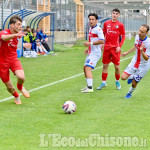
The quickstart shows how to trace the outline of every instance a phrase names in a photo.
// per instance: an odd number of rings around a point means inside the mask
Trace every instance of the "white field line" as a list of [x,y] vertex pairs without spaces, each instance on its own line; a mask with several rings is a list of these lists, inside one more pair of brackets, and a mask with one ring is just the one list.
[[[76,75],[75,75],[64,79],[53,82],[39,87],[29,90],[30,93],[37,90],[50,86],[64,81],[77,77],[82,75],[85,73],[81,73]],[[12,96],[10,97],[5,98],[1,100],[0,101],[1,102],[6,101],[11,99],[15,97]],[[132,57],[134,56],[129,56],[131,57],[128,57],[124,59],[121,60],[121,62],[131,58]],[[94,69],[95,70],[102,68],[104,66],[101,66]],[[113,63],[109,64],[112,65],[112,64]],[[21,95],[23,94],[18,94]]]

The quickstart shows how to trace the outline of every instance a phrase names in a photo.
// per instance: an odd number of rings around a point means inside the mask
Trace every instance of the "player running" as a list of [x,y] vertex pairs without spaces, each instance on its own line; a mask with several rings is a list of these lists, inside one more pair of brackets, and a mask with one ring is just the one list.
[[150,54],[150,38],[147,37],[148,32],[149,30],[149,26],[145,24],[142,24],[139,30],[139,35],[136,35],[135,40],[135,46],[131,48],[131,49],[126,52],[122,53],[121,56],[123,56],[123,57],[136,50],[136,53],[131,62],[124,71],[121,77],[122,80],[126,80],[128,77],[128,83],[129,85],[132,81],[132,85],[129,90],[129,91],[125,97],[126,98],[131,98],[132,96],[133,91],[136,89],[137,85],[140,81],[146,74],[147,72],[150,68],[150,58],[149,60]]
[[125,32],[124,25],[120,22],[118,20],[119,15],[120,17],[120,13],[119,9],[115,8],[112,12],[112,19],[107,21],[104,23],[103,32],[105,36],[105,42],[103,56],[103,61],[102,59],[103,65],[102,78],[102,82],[100,86],[96,89],[99,90],[103,89],[102,88],[107,86],[106,80],[108,75],[108,70],[109,64],[111,61],[114,65],[115,69],[116,87],[118,90],[121,89],[121,86],[119,82],[120,76],[120,60],[121,46],[123,45],[125,38]]
[[92,69],[94,69],[101,56],[101,51],[100,44],[103,44],[104,42],[104,37],[103,32],[101,28],[97,26],[98,19],[98,15],[94,13],[91,13],[88,15],[90,27],[89,34],[89,42],[85,42],[84,44],[87,48],[88,47],[84,52],[86,54],[88,54],[85,61],[84,68],[84,72],[87,84],[87,86],[88,87],[81,89],[82,94],[83,93],[93,92],[93,82]]
[[16,15],[15,15],[11,17],[10,22],[10,29],[7,29],[0,32],[0,77],[3,82],[6,86],[9,93],[10,92],[15,98],[15,103],[17,104],[21,104],[20,96],[13,86],[11,80],[10,81],[10,76],[9,69],[16,75],[17,79],[17,87],[22,94],[27,98],[31,96],[30,95],[28,91],[23,87],[23,84],[25,80],[25,77],[23,69],[20,62],[17,58],[17,54],[16,50],[17,50],[18,39],[24,35],[22,32],[22,21],[20,17]]

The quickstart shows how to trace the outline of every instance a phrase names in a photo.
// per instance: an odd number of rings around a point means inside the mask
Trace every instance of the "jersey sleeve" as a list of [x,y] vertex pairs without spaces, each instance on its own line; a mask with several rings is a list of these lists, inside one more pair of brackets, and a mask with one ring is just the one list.
[[106,32],[106,23],[104,23],[103,28],[103,33],[105,36]]
[[97,33],[99,40],[104,40],[104,36],[103,31],[101,28],[98,28]]
[[2,35],[6,35],[10,34],[6,31],[4,30],[0,32],[0,41],[3,40],[1,39]]
[[120,36],[125,36],[125,29],[123,23],[120,28]]
[[136,42],[139,38],[138,39],[138,35],[136,35],[135,38],[134,44],[135,46]]
[[149,43],[147,48],[145,52],[145,53],[149,58],[150,56],[150,41],[149,39]]

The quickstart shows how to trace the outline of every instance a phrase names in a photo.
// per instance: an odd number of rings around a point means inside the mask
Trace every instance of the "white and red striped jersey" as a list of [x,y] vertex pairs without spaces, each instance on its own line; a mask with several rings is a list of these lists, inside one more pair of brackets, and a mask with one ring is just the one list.
[[143,50],[145,53],[146,54],[150,57],[150,37],[149,39],[146,35],[146,38],[143,40],[140,39],[138,34],[137,36],[136,34],[135,40],[135,44],[136,50],[135,55],[132,60],[131,62],[134,66],[134,67],[138,69],[140,65],[145,64],[145,65],[149,63],[150,59],[147,61],[144,59],[141,53],[140,48],[140,47],[143,43],[145,46],[144,50]]
[[[94,42],[100,40],[104,40],[104,36],[103,31],[100,27],[96,25],[95,27],[91,27],[89,31],[89,42]],[[100,52],[101,54],[101,49],[100,44],[98,45],[90,45],[89,48],[89,54],[92,52]]]

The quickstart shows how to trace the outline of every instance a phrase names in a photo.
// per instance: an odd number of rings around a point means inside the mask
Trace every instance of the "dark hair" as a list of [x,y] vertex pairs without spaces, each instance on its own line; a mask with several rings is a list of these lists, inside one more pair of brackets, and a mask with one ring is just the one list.
[[88,16],[89,19],[90,16],[94,16],[96,19],[97,21],[98,19],[98,15],[94,13],[90,13]]
[[27,26],[26,29],[31,27],[29,26]]
[[147,28],[147,33],[149,30],[149,26],[147,24],[143,24],[140,26],[143,26]]
[[14,24],[18,21],[22,22],[22,19],[17,15],[15,15],[11,17],[10,20],[10,24]]
[[34,33],[35,31],[35,29],[31,29],[31,32]]
[[112,11],[113,12],[114,11],[119,13],[120,15],[120,10],[118,8],[114,8]]

